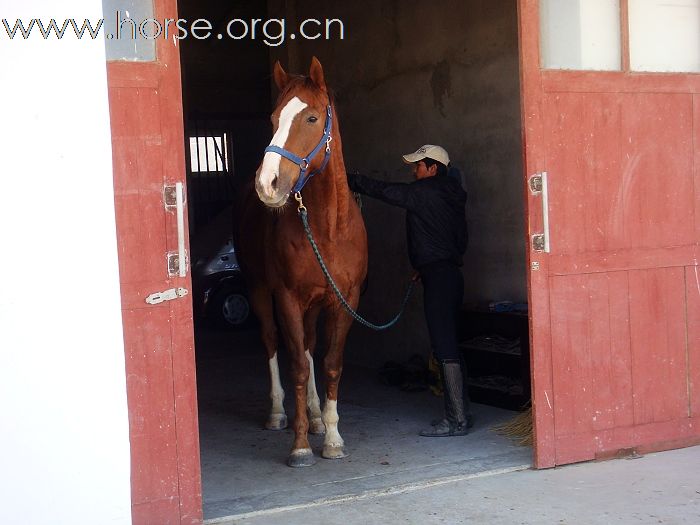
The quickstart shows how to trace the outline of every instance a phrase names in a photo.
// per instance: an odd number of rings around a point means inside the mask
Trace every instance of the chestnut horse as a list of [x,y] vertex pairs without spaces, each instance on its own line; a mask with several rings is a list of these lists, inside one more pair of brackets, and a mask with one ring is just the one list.
[[[322,457],[332,459],[346,457],[344,442],[338,431],[337,399],[346,336],[353,319],[341,306],[324,276],[307,238],[292,194],[303,198],[311,230],[331,276],[353,309],[357,308],[362,283],[367,271],[367,239],[361,213],[348,187],[337,117],[320,62],[314,56],[308,77],[287,74],[278,61],[274,67],[274,79],[280,91],[272,117],[273,135],[255,179],[255,194],[251,191],[242,209],[238,245],[242,266],[248,285],[252,306],[261,324],[262,338],[269,360],[272,408],[266,426],[269,430],[287,427],[277,356],[278,337],[274,313],[291,359],[296,411],[293,425],[295,437],[287,462],[292,467],[311,466],[315,461],[308,439],[308,433],[325,433]],[[324,368],[326,399],[322,413],[316,390],[313,369],[317,319],[323,310],[325,346]]]

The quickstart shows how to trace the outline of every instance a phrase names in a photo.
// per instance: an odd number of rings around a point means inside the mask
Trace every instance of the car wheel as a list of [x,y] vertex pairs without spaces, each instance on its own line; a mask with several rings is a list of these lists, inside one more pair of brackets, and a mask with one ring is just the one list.
[[248,327],[251,323],[252,317],[251,307],[247,297],[243,290],[237,287],[225,287],[214,296],[208,310],[208,314],[217,325],[223,328],[229,329],[238,330]]

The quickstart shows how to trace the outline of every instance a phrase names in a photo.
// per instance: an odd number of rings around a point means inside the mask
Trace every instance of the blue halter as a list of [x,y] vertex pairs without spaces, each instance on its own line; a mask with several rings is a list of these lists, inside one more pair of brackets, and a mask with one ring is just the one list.
[[[291,193],[299,193],[312,176],[323,171],[329,161],[331,149],[330,149],[332,121],[332,112],[330,104],[328,104],[324,132],[318,144],[306,157],[302,158],[287,150],[275,145],[270,145],[265,149],[265,153],[269,152],[276,153],[289,160],[299,166],[300,170],[300,175]],[[308,168],[315,157],[324,145],[325,143],[325,155],[320,168],[311,172],[307,175]]]

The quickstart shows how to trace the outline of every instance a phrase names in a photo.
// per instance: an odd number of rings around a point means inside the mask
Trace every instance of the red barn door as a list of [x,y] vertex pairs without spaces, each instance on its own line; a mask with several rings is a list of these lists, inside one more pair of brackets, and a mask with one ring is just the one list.
[[[178,256],[187,243],[187,213],[180,201],[180,215],[176,201],[176,183],[185,183],[184,132],[183,132],[181,77],[177,41],[161,37],[156,40],[155,57],[108,61],[109,101],[113,142],[114,176],[131,447],[132,518],[134,524],[184,524],[202,523],[196,394],[191,298],[183,290],[192,290],[187,268],[177,268],[174,260],[168,265],[167,255]],[[147,13],[163,23],[166,19],[176,19],[176,0],[154,0],[153,12]],[[131,4],[150,10],[150,2]],[[147,26],[150,35],[157,29],[153,23]],[[159,292],[169,292],[161,297],[151,295]],[[132,27],[127,23],[123,27],[125,33]],[[171,205],[165,208],[166,197]]]
[[[620,72],[545,70],[540,63],[540,1],[519,0],[523,127],[528,188],[529,277],[536,467],[545,467],[613,455],[625,451],[657,450],[700,443],[700,249],[700,75],[696,73],[643,73],[630,71],[628,0],[620,0]],[[529,178],[545,172],[544,180]],[[544,232],[548,237],[531,238]]]

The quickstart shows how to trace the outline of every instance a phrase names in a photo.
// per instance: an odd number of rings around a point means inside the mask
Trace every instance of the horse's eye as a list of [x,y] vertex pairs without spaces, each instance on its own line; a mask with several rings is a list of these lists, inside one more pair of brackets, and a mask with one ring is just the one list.
[[317,117],[313,116],[311,116],[307,118],[307,122],[312,123],[314,123],[318,121]]

